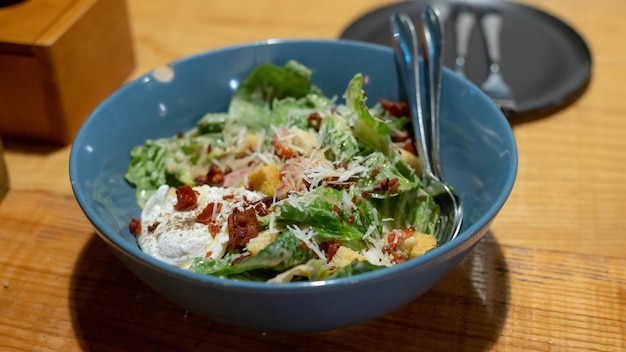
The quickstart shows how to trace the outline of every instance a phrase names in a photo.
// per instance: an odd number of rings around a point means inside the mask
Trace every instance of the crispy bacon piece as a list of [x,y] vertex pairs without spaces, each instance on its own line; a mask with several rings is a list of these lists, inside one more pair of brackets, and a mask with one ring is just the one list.
[[335,204],[333,204],[333,212],[335,212],[335,213],[338,217],[342,217],[343,213],[342,209],[337,205]]
[[236,209],[232,213],[228,218],[229,248],[234,249],[241,249],[246,245],[251,238],[258,236],[259,232],[259,225],[254,208],[249,208],[243,211]]
[[321,127],[322,117],[318,112],[315,112],[310,114],[307,118],[307,123],[317,131],[319,131],[320,127]]
[[136,236],[140,235],[141,233],[141,222],[140,220],[136,218],[132,218],[129,224],[129,229],[131,233],[132,234]]
[[250,204],[256,212],[258,215],[263,216],[268,215],[270,212],[270,208],[273,202],[273,198],[271,197],[265,197],[263,198]]
[[174,209],[178,211],[187,211],[195,209],[197,206],[197,193],[189,186],[184,185],[176,189],[177,202],[174,206]]
[[209,233],[214,237],[220,232],[221,228],[222,227],[218,224],[214,222],[212,222],[208,224]]
[[220,225],[214,221],[214,214],[220,213],[222,209],[222,203],[212,202],[208,204],[196,218],[196,222],[204,224],[208,226],[209,232],[211,235],[215,236],[219,233],[220,229]]
[[403,102],[392,102],[384,98],[380,100],[383,109],[386,111],[393,117],[406,117],[410,116],[410,110],[408,104]]
[[221,212],[222,208],[222,203],[218,203],[212,202],[207,204],[207,205],[202,211],[196,218],[196,222],[201,223],[207,225],[213,222],[214,221],[213,216],[214,218],[214,214],[217,214]]
[[326,254],[327,262],[330,262],[336,253],[339,248],[341,244],[341,240],[332,240],[325,242],[321,243],[320,247],[325,254]]
[[232,171],[228,169],[223,171],[217,164],[213,163],[209,167],[209,169],[206,175],[199,176],[194,179],[197,185],[223,186],[225,177],[225,175]]
[[378,191],[386,191],[388,197],[392,192],[399,190],[398,189],[400,185],[399,182],[397,178],[389,179],[390,178],[386,178],[381,181],[375,185],[373,186],[373,190]]
[[[373,191],[385,191],[389,189],[390,188],[393,181],[391,179],[387,178],[383,180],[374,185],[373,189],[375,190]],[[393,179],[397,181],[398,183],[398,179]]]
[[408,229],[395,229],[389,234],[387,239],[387,243],[383,249],[383,252],[390,254],[395,262],[398,263],[404,262],[406,259],[398,249],[406,240],[410,237],[414,230],[412,227]]
[[283,139],[287,137],[290,133],[288,129],[282,128],[278,128],[275,132],[273,138],[273,144],[275,151],[276,155],[282,158],[286,159],[290,159],[298,155],[296,152],[283,142]]

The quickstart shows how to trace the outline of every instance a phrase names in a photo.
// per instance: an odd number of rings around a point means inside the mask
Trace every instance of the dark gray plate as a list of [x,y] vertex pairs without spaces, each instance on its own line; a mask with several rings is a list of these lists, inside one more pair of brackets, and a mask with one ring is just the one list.
[[[444,17],[445,42],[444,47],[444,65],[452,69],[454,62],[453,8],[458,5],[469,5],[478,11],[482,9],[495,9],[501,13],[503,20],[501,38],[501,72],[512,90],[516,100],[517,109],[506,113],[509,117],[544,113],[556,110],[574,100],[584,91],[590,78],[592,61],[590,50],[581,36],[573,29],[561,20],[541,10],[512,2],[496,0],[413,0],[384,6],[363,15],[349,25],[341,35],[341,39],[351,39],[387,45],[391,45],[389,22],[390,15],[394,12],[403,12],[409,15],[414,21],[418,21],[420,8],[427,4],[447,7],[449,15]],[[466,64],[466,74],[468,79],[479,86],[487,78],[488,71],[484,42],[478,22],[471,36]]]

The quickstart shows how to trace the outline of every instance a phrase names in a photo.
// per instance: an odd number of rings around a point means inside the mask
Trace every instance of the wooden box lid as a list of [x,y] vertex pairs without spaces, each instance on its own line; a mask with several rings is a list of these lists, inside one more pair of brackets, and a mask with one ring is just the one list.
[[[107,96],[124,83],[134,66],[134,57],[129,19],[124,0],[0,0],[0,133],[5,137],[44,140],[63,144],[70,143],[87,115]],[[11,2],[15,4],[1,6]]]
[[0,51],[17,52],[23,52],[31,45],[45,45],[50,39],[50,29],[54,28],[54,25],[62,21],[63,16],[75,5],[80,1],[78,0],[38,0],[12,1],[14,4],[2,6],[2,0],[0,0],[0,38]]

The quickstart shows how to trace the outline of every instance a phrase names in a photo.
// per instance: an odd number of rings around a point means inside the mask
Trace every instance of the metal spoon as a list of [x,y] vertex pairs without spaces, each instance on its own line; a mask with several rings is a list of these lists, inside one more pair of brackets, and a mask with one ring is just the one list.
[[[430,103],[431,118],[425,118],[424,104],[422,103],[421,88],[422,83],[418,58],[418,40],[412,20],[405,14],[393,13],[391,17],[391,25],[398,64],[404,83],[412,115],[412,120],[417,141],[417,147],[422,166],[422,178],[426,191],[433,196],[440,209],[439,221],[435,234],[440,245],[454,238],[459,233],[462,217],[462,209],[459,197],[453,193],[449,186],[439,178],[440,168],[434,164],[431,156],[435,155],[437,160],[439,155],[438,136],[439,132],[438,123],[439,109],[438,96],[440,88],[437,77],[441,76],[441,65],[429,64],[435,62],[440,62],[437,58],[428,60],[430,69],[434,71],[430,75],[436,78],[428,80],[433,84],[427,85],[427,94],[437,103]],[[436,14],[432,8],[428,7],[423,11],[429,19],[425,22],[425,36],[431,38],[430,41],[441,43],[440,35],[442,31]],[[436,22],[439,27],[439,32],[428,33],[432,30],[430,23]],[[433,50],[433,56],[441,54],[441,50]],[[433,130],[433,124],[437,126]]]

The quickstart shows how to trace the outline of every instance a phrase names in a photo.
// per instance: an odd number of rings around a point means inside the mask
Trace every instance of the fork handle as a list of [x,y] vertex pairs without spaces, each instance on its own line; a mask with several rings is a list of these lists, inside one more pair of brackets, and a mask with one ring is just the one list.
[[464,59],[467,55],[469,43],[470,36],[471,36],[473,27],[476,21],[474,14],[468,11],[463,10],[456,16],[455,23],[456,51],[456,56]]
[[499,67],[493,67],[494,64],[499,65],[501,57],[500,56],[500,36],[502,25],[502,19],[501,15],[495,12],[489,12],[491,13],[484,14],[481,19],[481,25],[483,30],[488,57],[490,64],[490,70],[499,69]]

